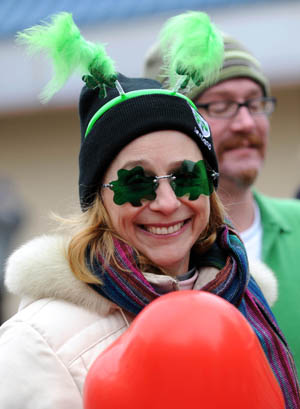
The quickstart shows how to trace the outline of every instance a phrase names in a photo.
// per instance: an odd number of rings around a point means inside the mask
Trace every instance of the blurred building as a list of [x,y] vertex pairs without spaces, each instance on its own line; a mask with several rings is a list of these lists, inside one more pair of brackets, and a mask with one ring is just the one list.
[[[14,44],[14,36],[16,32],[45,20],[51,15],[61,11],[71,12],[86,39],[107,44],[107,52],[116,62],[117,69],[128,76],[141,76],[145,52],[155,40],[164,21],[171,16],[187,10],[205,10],[222,30],[238,38],[257,56],[271,81],[273,93],[278,99],[278,107],[272,118],[271,141],[266,166],[257,184],[260,190],[268,194],[284,197],[293,196],[300,182],[299,167],[300,155],[300,53],[298,42],[300,35],[300,1],[255,0],[230,0],[87,0],[83,1],[69,0],[60,1],[46,0],[1,0],[0,5],[0,96],[0,127],[1,131],[0,176],[12,181],[26,206],[26,221],[14,239],[13,247],[34,236],[48,231],[51,226],[48,215],[51,210],[64,216],[78,209],[77,181],[78,177],[77,160],[80,138],[77,111],[77,101],[82,83],[76,76],[45,106],[39,102],[38,95],[50,78],[51,73],[48,61],[41,57],[28,58],[22,49]],[[7,310],[7,315],[11,314],[15,304]]]

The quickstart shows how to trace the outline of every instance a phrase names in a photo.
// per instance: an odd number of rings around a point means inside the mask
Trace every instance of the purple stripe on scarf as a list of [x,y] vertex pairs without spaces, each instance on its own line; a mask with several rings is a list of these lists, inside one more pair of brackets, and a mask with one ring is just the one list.
[[[125,262],[128,269],[128,270],[133,272],[135,274],[132,276],[136,278],[141,282],[148,288],[155,293],[155,291],[148,281],[145,278],[141,271],[139,271],[135,265],[129,260],[125,252],[120,245],[120,242],[114,238],[114,246],[115,244],[117,250],[120,255],[121,259]],[[132,252],[132,249],[128,246],[126,244],[126,249],[130,251],[127,252]]]
[[[299,400],[296,398],[298,393],[298,386],[296,382],[293,370],[293,366],[291,360],[291,355],[284,345],[277,334],[273,331],[271,329],[262,311],[264,311],[264,306],[257,299],[256,300],[247,288],[245,293],[247,316],[249,321],[254,329],[256,329],[258,333],[263,334],[264,341],[266,349],[265,352],[269,360],[270,365],[277,379],[284,394],[286,400],[289,404],[289,408],[293,409],[298,407]],[[270,315],[267,315],[269,320],[271,321],[274,328],[279,328]]]
[[115,271],[109,267],[108,267],[106,271],[112,279],[122,290],[125,294],[133,299],[136,303],[142,307],[146,306],[145,305],[145,303],[139,299],[132,290],[121,280],[119,278]]

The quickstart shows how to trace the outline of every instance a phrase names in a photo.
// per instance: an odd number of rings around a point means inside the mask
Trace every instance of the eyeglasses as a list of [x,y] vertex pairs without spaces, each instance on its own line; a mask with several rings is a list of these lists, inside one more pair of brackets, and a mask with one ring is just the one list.
[[267,115],[271,114],[274,110],[276,105],[276,97],[262,97],[258,98],[249,99],[242,103],[239,103],[235,101],[226,100],[224,101],[215,101],[204,104],[196,104],[196,107],[206,109],[208,116],[216,118],[233,118],[238,112],[241,107],[246,107],[251,115],[258,115],[263,114]]
[[151,200],[155,200],[156,196],[156,190],[161,179],[168,179],[174,192],[177,197],[181,197],[188,194],[190,200],[196,200],[202,194],[209,196],[213,192],[212,176],[208,177],[205,165],[203,159],[195,163],[188,160],[184,160],[179,169],[172,174],[161,176],[147,176],[142,166],[137,166],[130,170],[124,169],[117,170],[118,178],[119,179],[106,184],[102,184],[102,188],[110,188],[114,193],[113,200],[118,206],[128,202],[135,206],[142,206],[141,199]]

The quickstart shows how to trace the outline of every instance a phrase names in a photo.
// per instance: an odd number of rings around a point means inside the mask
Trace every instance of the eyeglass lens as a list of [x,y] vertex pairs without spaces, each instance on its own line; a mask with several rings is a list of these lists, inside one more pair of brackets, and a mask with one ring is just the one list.
[[170,175],[156,177],[146,175],[143,167],[137,166],[130,170],[121,169],[117,172],[118,179],[102,186],[110,188],[114,193],[113,199],[116,204],[121,205],[128,202],[135,206],[142,206],[141,199],[152,200],[156,199],[156,190],[161,179],[169,179],[171,187],[177,197],[181,197],[185,195],[189,195],[189,200],[196,200],[202,194],[209,196],[213,190],[213,184],[207,173],[205,163],[201,160],[196,163],[188,160],[184,160],[180,168]]

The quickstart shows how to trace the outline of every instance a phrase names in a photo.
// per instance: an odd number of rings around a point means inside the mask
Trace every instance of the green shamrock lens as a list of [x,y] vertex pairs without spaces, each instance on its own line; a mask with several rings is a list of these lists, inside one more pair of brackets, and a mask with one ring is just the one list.
[[130,170],[122,169],[118,170],[118,180],[110,182],[111,189],[114,193],[114,199],[113,199],[116,204],[121,205],[127,202],[131,203],[134,206],[142,206],[141,199],[154,200],[156,196],[155,190],[157,186],[154,182],[154,177],[150,177],[145,175],[144,170],[140,165]]
[[118,206],[128,202],[135,206],[142,206],[141,199],[152,200],[156,198],[156,191],[160,179],[169,179],[172,188],[177,197],[181,197],[185,195],[189,195],[188,200],[196,200],[202,194],[209,196],[213,190],[213,186],[212,181],[208,178],[205,165],[203,159],[195,163],[188,160],[184,160],[179,170],[170,175],[162,176],[146,176],[144,170],[141,166],[137,166],[131,170],[121,169],[117,172],[118,179],[102,186],[109,187],[114,193],[114,201]]
[[212,181],[208,178],[205,164],[203,160],[198,161],[196,163],[188,160],[184,160],[179,171],[175,172],[174,175],[176,179],[171,181],[171,185],[177,197],[181,197],[185,195],[189,195],[189,200],[196,200],[202,194],[209,196],[212,193],[213,189]]

